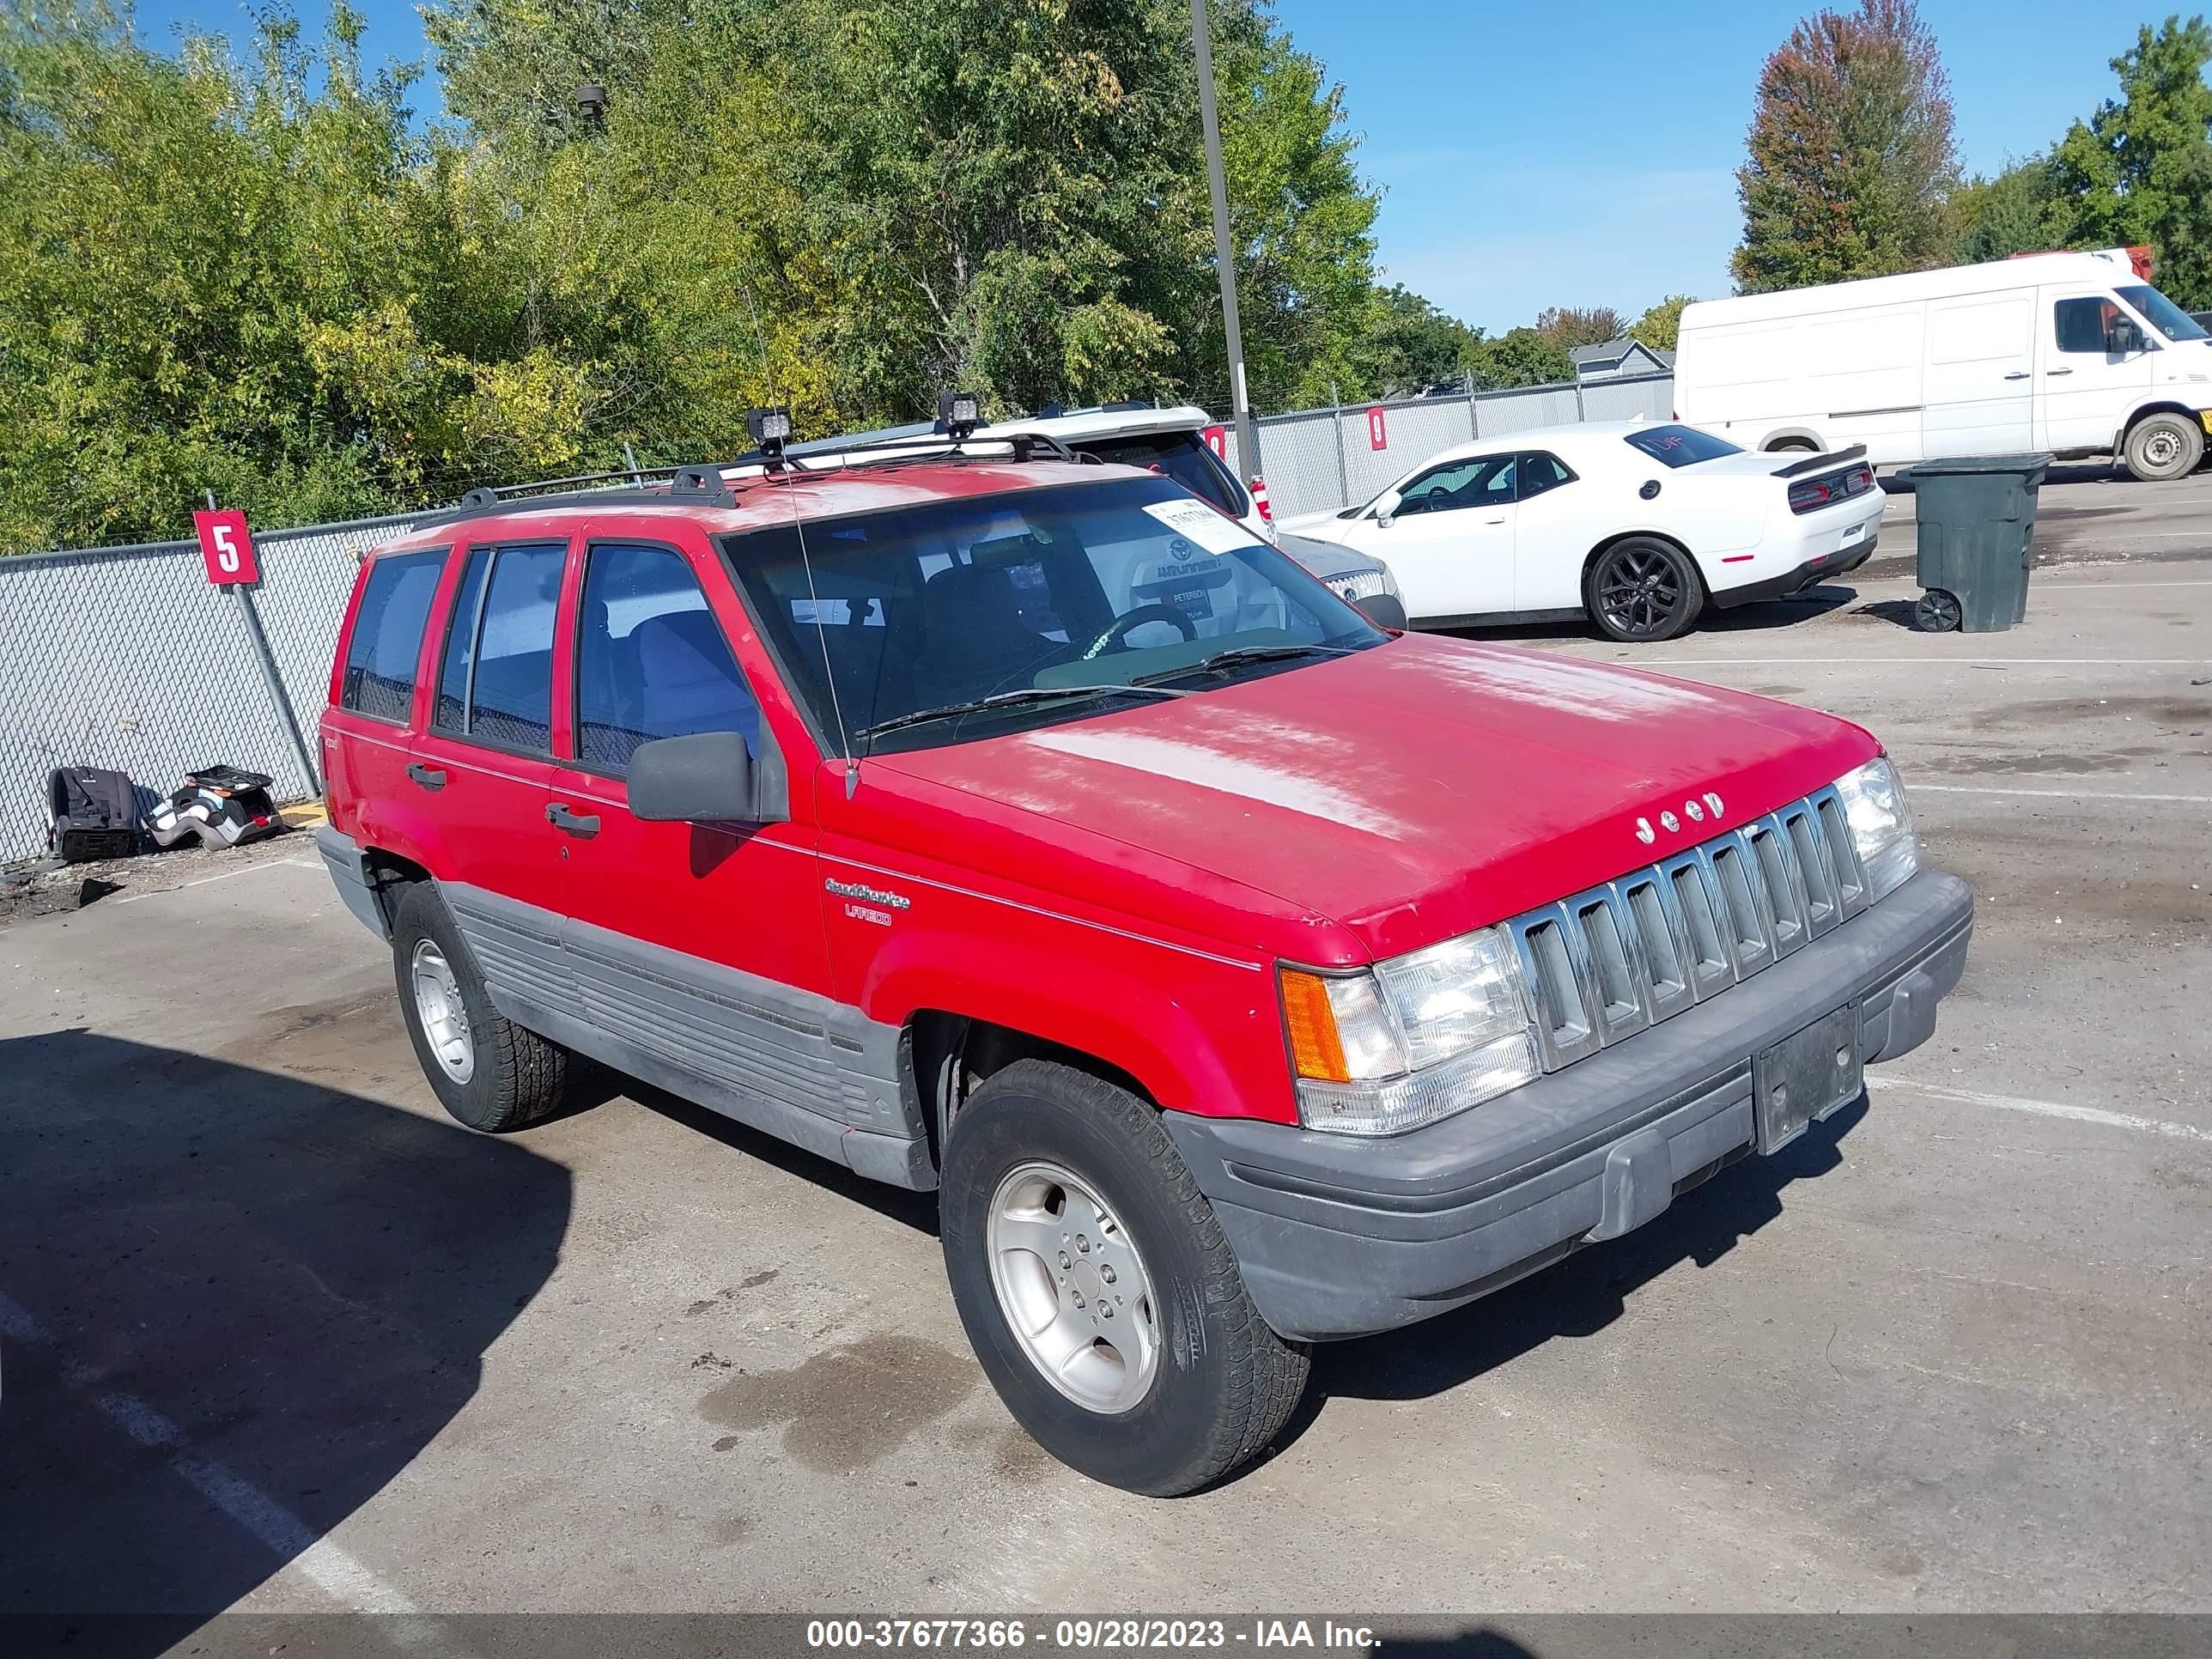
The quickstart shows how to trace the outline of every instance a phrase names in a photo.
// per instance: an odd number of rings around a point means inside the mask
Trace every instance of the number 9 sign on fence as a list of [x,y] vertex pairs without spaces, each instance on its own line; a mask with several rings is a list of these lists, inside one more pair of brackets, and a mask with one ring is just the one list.
[[244,512],[236,509],[195,511],[194,524],[209,581],[217,586],[258,582],[258,564]]

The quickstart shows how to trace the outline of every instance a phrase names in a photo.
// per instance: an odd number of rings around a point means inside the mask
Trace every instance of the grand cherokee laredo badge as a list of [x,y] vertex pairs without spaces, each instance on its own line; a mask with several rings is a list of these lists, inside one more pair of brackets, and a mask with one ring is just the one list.
[[907,895],[856,883],[832,878],[824,879],[825,890],[848,900],[843,911],[848,918],[888,927],[894,921],[893,912],[909,910],[912,901]]

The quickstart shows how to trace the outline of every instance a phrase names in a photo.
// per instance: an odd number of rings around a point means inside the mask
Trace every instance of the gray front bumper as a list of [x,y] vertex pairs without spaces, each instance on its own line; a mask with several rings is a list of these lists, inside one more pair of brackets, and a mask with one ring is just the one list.
[[1716,998],[1486,1104],[1407,1134],[1365,1141],[1259,1121],[1167,1113],[1165,1122],[1226,1233],[1260,1312],[1285,1337],[1320,1339],[1380,1332],[1447,1311],[1536,1270],[1584,1243],[1611,1237],[1654,1218],[1678,1192],[1754,1146],[1753,1055],[1855,1000],[1866,1060],[1896,1058],[1932,1035],[1936,1001],[1959,981],[1972,931],[1972,892],[1956,877],[1925,871],[1857,917]]

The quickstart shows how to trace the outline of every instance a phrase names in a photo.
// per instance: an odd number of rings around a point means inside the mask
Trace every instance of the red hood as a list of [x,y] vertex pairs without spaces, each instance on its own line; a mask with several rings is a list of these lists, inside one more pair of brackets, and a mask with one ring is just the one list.
[[[1201,694],[1000,738],[883,757],[871,763],[1140,848],[1341,923],[1376,957],[1413,949],[1573,893],[1735,826],[1821,786],[1880,751],[1871,736],[1845,721],[1787,703],[1560,655],[1410,634],[1382,647]],[[1679,830],[1663,829],[1662,811],[1676,814]]]

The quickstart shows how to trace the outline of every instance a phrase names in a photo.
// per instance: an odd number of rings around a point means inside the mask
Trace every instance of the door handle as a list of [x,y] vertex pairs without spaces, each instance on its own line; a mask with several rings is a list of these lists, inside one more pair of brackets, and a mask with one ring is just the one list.
[[1504,518],[1501,517],[1483,521],[1488,526],[1498,526],[1508,522]]
[[2074,371],[2070,367],[2045,371],[2047,376],[2070,375]]
[[414,782],[429,791],[435,792],[442,789],[447,782],[447,774],[445,769],[411,762],[406,768],[406,775]]
[[591,838],[599,832],[601,819],[597,814],[578,814],[563,803],[556,802],[548,805],[544,811],[547,820],[569,835],[581,838]]
[[[2023,371],[2006,374],[2003,378],[2008,381],[2021,380],[2031,378],[2030,373]],[[2054,373],[2068,371],[2051,371]]]

